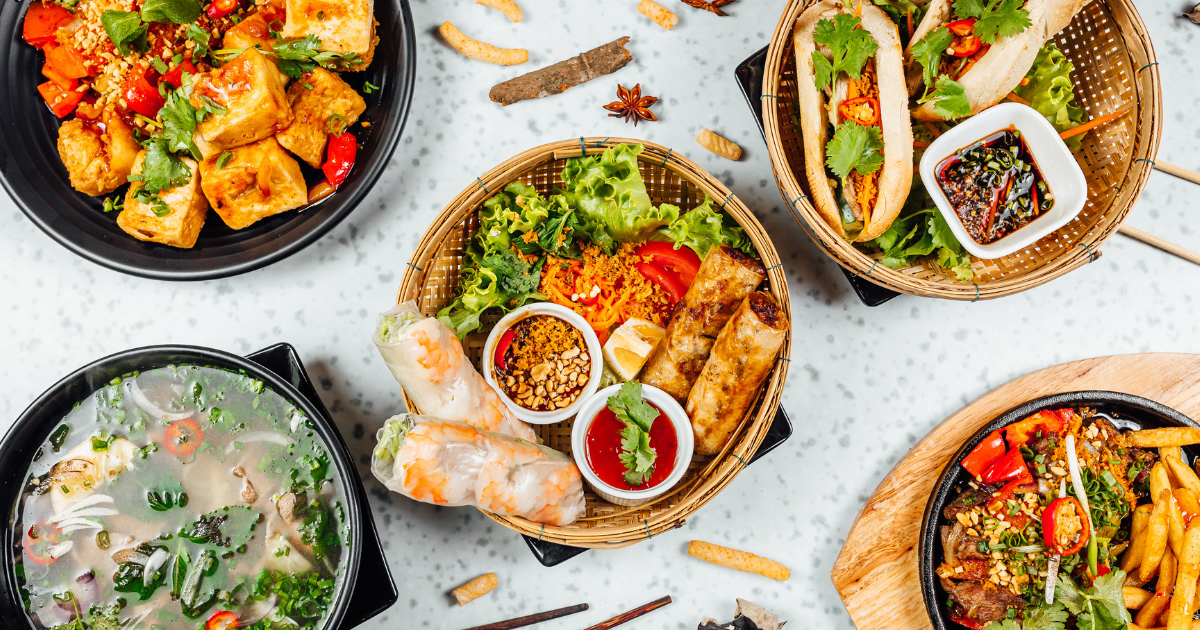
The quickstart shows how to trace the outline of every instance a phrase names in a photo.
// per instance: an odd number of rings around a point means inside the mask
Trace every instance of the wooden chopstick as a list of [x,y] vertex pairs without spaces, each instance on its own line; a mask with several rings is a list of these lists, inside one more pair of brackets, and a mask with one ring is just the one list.
[[670,604],[673,601],[669,595],[616,616],[610,619],[590,627],[584,630],[607,630],[627,622],[641,616],[654,610]]
[[547,611],[499,622],[469,628],[466,630],[511,630],[578,613],[589,609],[587,602],[578,605]]
[[1154,168],[1165,173],[1190,181],[1194,183],[1200,184],[1200,174],[1159,160],[1153,160],[1152,164]]
[[1200,254],[1196,253],[1126,224],[1122,224],[1119,228],[1119,232],[1125,235],[1168,252],[1172,254],[1200,265]]

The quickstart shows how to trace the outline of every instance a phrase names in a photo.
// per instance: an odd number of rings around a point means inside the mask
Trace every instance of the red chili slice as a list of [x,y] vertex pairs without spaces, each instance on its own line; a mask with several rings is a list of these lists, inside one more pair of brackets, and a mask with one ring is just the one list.
[[982,40],[974,34],[974,26],[977,20],[973,17],[949,23],[947,27],[956,38],[949,48],[951,54],[958,57],[968,57],[978,51],[983,45]]
[[205,630],[237,630],[238,626],[238,619],[235,613],[227,611],[219,611],[211,615],[205,626]]
[[169,426],[166,432],[165,445],[168,451],[180,457],[185,457],[192,454],[204,440],[204,435],[198,424],[193,420],[185,418],[177,421]]
[[1058,498],[1050,502],[1043,512],[1043,538],[1047,548],[1062,556],[1073,555],[1080,552],[1088,543],[1090,531],[1088,518],[1082,506],[1077,499],[1068,496]]
[[506,361],[504,357],[507,351],[515,338],[515,330],[510,328],[504,332],[497,343],[494,358],[495,365],[501,369],[507,369]]
[[[865,96],[861,96],[844,101],[838,109],[841,120],[852,120],[864,126],[875,126],[880,124],[880,106],[878,101],[875,97]],[[864,106],[870,110],[870,114],[865,117],[860,113]]]

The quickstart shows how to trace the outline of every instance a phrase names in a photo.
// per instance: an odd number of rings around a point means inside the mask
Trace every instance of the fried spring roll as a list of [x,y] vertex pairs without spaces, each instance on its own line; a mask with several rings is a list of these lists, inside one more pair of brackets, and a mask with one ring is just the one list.
[[761,261],[739,251],[722,246],[711,250],[702,263],[692,284],[676,309],[668,325],[664,338],[648,361],[642,377],[642,382],[662,389],[683,405],[708,356],[716,337],[724,327],[737,307],[767,276]]
[[771,371],[775,358],[783,344],[789,325],[778,303],[767,292],[753,292],[746,298],[717,338],[710,355],[687,400],[686,411],[692,422],[697,454],[715,454],[721,450],[737,427],[757,394],[759,387]]

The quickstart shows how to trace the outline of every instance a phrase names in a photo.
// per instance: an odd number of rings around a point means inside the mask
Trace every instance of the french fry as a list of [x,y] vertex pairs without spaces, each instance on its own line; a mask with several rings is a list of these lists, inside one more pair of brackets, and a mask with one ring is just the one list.
[[1186,524],[1179,506],[1177,502],[1172,495],[1168,501],[1170,508],[1168,515],[1168,540],[1170,548],[1175,552],[1177,556],[1182,553],[1186,528]]
[[1164,489],[1171,490],[1172,488],[1169,475],[1166,464],[1159,460],[1152,468],[1148,479],[1152,500],[1159,496]]
[[470,58],[499,65],[517,65],[528,61],[528,51],[524,49],[504,49],[470,38],[457,29],[452,23],[446,21],[439,28],[439,32],[446,41],[460,53]]
[[1153,596],[1139,611],[1135,618],[1135,622],[1140,626],[1149,628],[1157,626],[1157,621],[1164,611],[1168,609],[1171,603],[1172,591],[1177,570],[1177,565],[1175,557],[1169,549],[1164,552],[1160,565],[1160,571],[1156,591]]
[[757,574],[780,581],[787,581],[790,577],[790,571],[783,565],[773,560],[750,553],[717,545],[703,541],[694,540],[689,543],[688,554],[710,563],[740,571]]
[[502,12],[514,23],[521,22],[523,18],[522,10],[514,0],[476,0],[476,4],[482,5],[496,9]]
[[453,595],[457,601],[459,606],[463,606],[495,589],[499,583],[495,573],[489,573],[476,578],[452,591]]
[[1165,446],[1159,448],[1159,460],[1166,464],[1173,489],[1182,486],[1170,464],[1171,460],[1182,461],[1181,452],[1181,448],[1177,446]]
[[1200,444],[1200,429],[1188,427],[1170,427],[1168,428],[1146,429],[1127,433],[1126,437],[1130,445],[1144,448],[1151,447],[1155,448],[1167,446],[1182,446]]
[[1190,524],[1190,520],[1200,513],[1200,500],[1193,491],[1185,487],[1186,488],[1178,488],[1173,491],[1173,495],[1178,503],[1184,515],[1185,524]]
[[741,158],[742,150],[739,145],[705,128],[704,127],[695,139],[700,145],[718,156],[723,157],[732,161],[737,161]]
[[1152,506],[1144,505],[1137,507],[1132,517],[1131,542],[1121,561],[1121,570],[1128,574],[1135,568],[1139,567],[1144,553],[1145,533],[1151,514]]
[[656,23],[664,29],[669,30],[678,23],[678,16],[653,0],[641,0],[637,7],[639,12]]
[[1144,554],[1139,567],[1139,577],[1144,581],[1148,580],[1157,570],[1167,546],[1168,526],[1171,498],[1170,490],[1166,489],[1159,495],[1154,498],[1154,507],[1145,533]]
[[1179,483],[1179,487],[1185,488],[1191,491],[1194,496],[1200,496],[1200,479],[1194,471],[1177,458],[1173,459],[1165,459],[1174,477]]
[[1141,588],[1126,586],[1122,588],[1126,609],[1138,610],[1145,606],[1154,595],[1154,593]]
[[1200,573],[1200,527],[1187,532],[1182,554],[1179,559],[1174,592],[1171,603],[1167,626],[1168,630],[1190,630],[1194,607],[1193,600],[1196,594],[1197,578]]

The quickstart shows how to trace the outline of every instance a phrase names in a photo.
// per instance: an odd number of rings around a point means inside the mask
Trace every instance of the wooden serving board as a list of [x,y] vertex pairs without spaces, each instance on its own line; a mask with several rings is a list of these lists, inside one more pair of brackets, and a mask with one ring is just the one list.
[[979,429],[1008,410],[1030,400],[1058,393],[1093,390],[1106,390],[1142,396],[1173,408],[1192,418],[1200,418],[1200,354],[1135,354],[1089,359],[1055,366],[1023,376],[991,391],[952,415],[925,436],[886,476],[863,507],[852,526],[831,573],[832,581],[858,630],[927,630],[933,628],[924,607],[918,573],[918,541],[923,513],[940,473],[958,448]]

